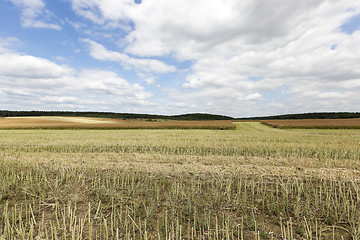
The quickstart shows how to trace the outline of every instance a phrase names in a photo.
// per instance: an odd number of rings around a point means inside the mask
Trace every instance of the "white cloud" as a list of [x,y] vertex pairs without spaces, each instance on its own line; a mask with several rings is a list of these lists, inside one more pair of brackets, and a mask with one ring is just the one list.
[[[209,102],[226,107],[230,104],[239,104],[239,109],[234,111],[240,116],[243,112],[243,104],[237,101],[249,99],[261,100],[261,92],[273,91],[280,87],[287,87],[292,95],[292,101],[282,100],[286,106],[291,104],[298,107],[298,112],[302,109],[311,109],[315,112],[318,108],[340,110],[346,105],[336,103],[340,97],[350,105],[355,106],[354,90],[360,94],[359,87],[345,94],[339,93],[350,85],[359,86],[360,72],[359,66],[360,62],[360,30],[350,35],[340,31],[340,26],[354,16],[360,13],[360,7],[353,1],[258,1],[229,1],[225,3],[220,1],[198,1],[190,3],[186,1],[164,1],[156,5],[149,1],[144,1],[141,6],[128,12],[134,22],[135,28],[127,37],[129,44],[126,49],[129,53],[145,56],[172,54],[180,60],[193,60],[192,73],[187,76],[183,86],[194,90],[191,96],[182,100],[205,106],[197,96],[201,96]],[[261,76],[259,80],[250,80],[248,76]],[[301,93],[293,90],[301,87],[304,89]],[[326,90],[328,85],[333,85],[334,90]],[[330,47],[337,43],[337,47],[334,51]],[[305,96],[313,101],[304,101]],[[295,104],[303,101],[305,105]],[[145,19],[140,16],[151,16]],[[326,99],[326,103],[319,100]]]
[[97,60],[110,61],[118,62],[120,64],[126,69],[130,70],[134,69],[135,71],[149,73],[165,73],[172,72],[176,71],[176,67],[168,65],[158,60],[150,59],[142,59],[129,57],[128,55],[118,52],[108,50],[102,45],[98,43],[88,39],[83,39],[82,42],[88,43],[90,51],[90,55]]
[[75,97],[59,96],[50,96],[46,95],[41,97],[38,99],[42,102],[53,103],[58,104],[71,103],[69,104],[75,103],[81,101]]
[[[348,99],[351,93],[344,94],[339,93],[354,86],[351,90],[359,92],[360,66],[360,30],[356,31],[350,35],[340,31],[340,27],[354,16],[360,14],[359,4],[354,0],[288,1],[283,0],[269,1],[264,0],[226,1],[217,0],[209,1],[204,0],[194,1],[189,0],[179,1],[172,0],[144,1],[138,5],[131,1],[96,1],[72,0],[74,12],[104,26],[110,22],[130,22],[134,25],[126,37],[127,45],[125,49],[127,53],[144,57],[161,56],[172,56],[180,61],[189,60],[193,61],[190,74],[185,79],[183,87],[193,90],[189,96],[185,91],[177,93],[186,97],[182,100],[202,106],[201,99],[218,105],[227,106],[231,102],[251,100],[258,101],[262,100],[262,92],[272,92],[284,86],[293,99],[301,101],[305,95],[313,100],[326,99],[334,105],[339,97]],[[92,56],[99,59],[117,61],[134,66],[125,54],[110,51],[91,42]],[[259,76],[259,79],[250,79],[249,76]],[[272,106],[280,106],[275,101]],[[300,92],[295,90],[299,88],[304,90]],[[330,84],[332,89],[326,89]],[[331,48],[336,45],[336,49]]]
[[[70,0],[74,13],[95,23],[92,33],[99,28],[103,29],[104,37],[117,43],[121,42],[123,51],[111,51],[98,42],[87,39],[83,40],[89,48],[91,56],[97,60],[116,62],[126,69],[136,71],[149,85],[155,82],[153,74],[181,72],[166,61],[151,59],[158,56],[167,59],[192,62],[191,67],[182,73],[183,78],[182,89],[165,91],[168,95],[160,100],[169,103],[167,111],[185,110],[190,111],[206,111],[237,116],[257,114],[310,111],[344,111],[358,105],[360,93],[360,29],[349,34],[341,31],[341,26],[355,16],[360,15],[360,7],[356,0],[306,0],[302,1],[290,0],[230,0],[226,1],[218,0],[185,0],[181,1],[169,0],[145,1],[137,5],[133,0]],[[114,73],[100,70],[86,70],[73,73],[63,66],[36,58],[37,65],[28,69],[25,64],[22,71],[28,71],[30,76],[19,76],[20,80],[34,76],[44,79],[79,82],[82,94],[88,91],[95,96],[98,90],[106,101],[105,93],[125,97],[113,98],[136,102],[146,101],[150,95],[140,86],[131,84]],[[16,5],[22,8],[23,26],[37,26],[36,21],[47,24],[43,17],[46,13],[45,6],[42,0],[12,0]],[[15,54],[13,64],[7,63],[10,70],[2,69],[0,73],[16,82],[14,72],[16,61],[32,61],[30,56]],[[77,18],[76,22],[68,21],[76,28],[89,28]],[[42,70],[41,65],[50,65],[56,70],[53,74]],[[0,53],[8,47],[0,42]],[[181,85],[177,77],[176,86]],[[114,28],[120,32],[116,35]],[[165,111],[158,107],[158,111]]]
[[120,77],[114,72],[97,69],[87,69],[77,70],[65,65],[59,65],[47,59],[37,57],[29,55],[24,55],[11,51],[4,51],[4,53],[0,53],[0,105],[4,108],[17,110],[21,109],[26,110],[36,109],[41,110],[86,110],[99,111],[103,110],[112,111],[122,111],[123,108],[130,109],[133,105],[144,111],[151,103],[148,99],[153,95],[148,92],[139,84],[132,84]]
[[12,51],[9,47],[16,43],[17,43],[21,42],[16,38],[12,37],[8,37],[6,38],[0,37],[0,54],[3,53],[8,53]]
[[138,84],[131,84],[124,79],[118,77],[116,73],[109,71],[97,70],[89,69],[85,69],[80,72],[77,77],[77,81],[76,85],[81,87],[85,90],[90,92],[101,93],[101,92],[107,95],[119,96],[125,99],[137,99],[142,100],[147,98],[151,96],[151,94],[144,91],[144,88]]
[[32,56],[28,55],[22,55],[15,53],[7,53],[0,55],[0,76],[3,76],[15,78],[31,78],[39,80],[44,79],[54,79],[63,77],[65,75],[69,74],[73,71],[70,67],[58,65],[46,59]]
[[257,100],[261,99],[262,95],[258,93],[252,93],[254,94],[250,94],[244,98],[244,100],[253,101],[253,100]]
[[127,12],[131,7],[135,6],[134,0],[120,0],[122,1],[104,0],[100,1],[96,0],[71,0],[73,10],[79,15],[84,17],[92,21],[97,24],[104,24],[109,21],[115,22],[119,20],[127,19]]
[[41,0],[11,0],[14,4],[20,8],[21,8],[21,25],[26,28],[45,28],[57,30],[61,30],[62,28],[59,24],[49,23],[48,20],[49,18],[53,18],[53,14],[49,11],[45,9],[45,3]]

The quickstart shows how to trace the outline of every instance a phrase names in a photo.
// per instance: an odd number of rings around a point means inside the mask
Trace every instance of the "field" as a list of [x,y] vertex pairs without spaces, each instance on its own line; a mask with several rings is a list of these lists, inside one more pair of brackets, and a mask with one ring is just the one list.
[[57,129],[80,128],[86,129],[90,128],[99,129],[232,129],[236,127],[232,122],[227,120],[213,121],[162,121],[128,120],[97,118],[75,117],[48,117],[12,117],[0,118],[0,129],[11,129],[18,128],[27,129],[32,128]]
[[257,122],[238,122],[236,130],[186,129],[5,129],[0,130],[0,239],[217,239],[360,239],[360,131],[356,129],[283,129],[273,128]]
[[267,125],[280,128],[316,128],[331,129],[329,128],[336,129],[343,129],[347,128],[354,129],[360,129],[360,118],[355,118],[351,119],[311,119],[289,120],[262,120],[261,122]]

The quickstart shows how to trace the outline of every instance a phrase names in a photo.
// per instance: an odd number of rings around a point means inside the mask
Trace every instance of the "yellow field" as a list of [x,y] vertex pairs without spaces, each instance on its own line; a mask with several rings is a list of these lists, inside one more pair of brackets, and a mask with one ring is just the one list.
[[[336,239],[343,240],[360,239],[360,131],[356,129],[276,129],[257,122],[239,122],[236,129],[219,131],[207,129],[109,129],[105,131],[101,129],[0,129],[0,239],[138,239],[142,240],[237,239],[304,239],[319,240]],[[88,119],[93,124],[99,119]]]
[[151,122],[143,120],[122,120],[116,119],[96,118],[74,117],[9,117],[5,118],[0,118],[0,129],[13,128],[86,128],[98,128],[102,129],[108,128],[123,129],[140,128],[138,129],[147,128],[184,128],[227,129],[235,128],[235,126],[232,122],[227,120],[213,121],[167,121]]

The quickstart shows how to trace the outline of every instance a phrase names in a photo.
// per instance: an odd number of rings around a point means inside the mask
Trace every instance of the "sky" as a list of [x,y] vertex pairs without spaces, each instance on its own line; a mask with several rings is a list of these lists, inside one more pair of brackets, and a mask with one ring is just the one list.
[[360,4],[357,0],[198,0],[11,0],[0,0],[0,110],[87,111],[139,113],[172,115],[198,112],[240,117],[263,116],[293,113],[318,112],[360,112]]

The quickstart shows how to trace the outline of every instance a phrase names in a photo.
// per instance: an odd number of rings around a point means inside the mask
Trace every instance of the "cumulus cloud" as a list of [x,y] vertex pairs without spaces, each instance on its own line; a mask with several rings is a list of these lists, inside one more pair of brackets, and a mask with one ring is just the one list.
[[81,41],[89,45],[90,55],[97,60],[110,61],[118,62],[121,65],[126,69],[130,70],[134,69],[135,71],[149,73],[165,73],[172,72],[176,71],[176,67],[168,65],[161,61],[152,59],[142,59],[130,57],[126,54],[106,49],[104,46],[94,41],[88,39],[84,39]]
[[43,110],[64,110],[121,111],[136,106],[143,110],[152,103],[148,100],[152,95],[144,89],[141,85],[130,83],[113,72],[99,69],[85,69],[78,70],[65,65],[59,65],[47,59],[37,57],[29,55],[24,55],[11,51],[4,51],[4,53],[0,53],[0,104],[3,108],[19,110],[19,109],[28,110],[34,109]]
[[7,38],[0,37],[0,54],[3,53],[11,52],[13,50],[9,49],[13,44],[21,42],[16,38],[12,37],[5,37]]
[[45,3],[41,0],[11,0],[15,5],[21,9],[21,25],[26,28],[46,28],[50,29],[59,30],[62,28],[59,24],[49,23],[47,19],[52,18],[53,18],[53,14],[48,10],[45,7]]
[[102,92],[107,95],[122,97],[124,99],[134,99],[143,100],[151,96],[151,93],[145,92],[143,87],[138,84],[131,84],[124,79],[120,78],[116,73],[110,71],[87,69],[81,71],[78,75],[76,85],[80,85],[83,89],[89,92],[101,93]]
[[123,0],[119,1],[107,0],[100,1],[94,0],[71,0],[73,10],[79,15],[88,19],[92,21],[97,24],[103,24],[110,21],[115,22],[119,20],[123,20],[128,18],[127,13],[132,7],[136,5],[133,0]]
[[60,96],[52,96],[44,95],[46,96],[42,96],[39,98],[41,102],[53,103],[58,104],[62,104],[66,103],[70,104],[75,103],[81,101],[81,100],[75,97],[70,97],[64,96],[66,97]]
[[[69,0],[73,10],[77,15],[90,21],[103,30],[108,40],[113,39],[114,43],[122,43],[121,50],[110,50],[101,44],[101,35],[96,35],[97,42],[87,39],[81,41],[87,45],[91,57],[98,60],[119,63],[125,70],[134,71],[149,84],[153,84],[155,80],[154,74],[168,74],[169,82],[173,80],[171,73],[177,72],[176,87],[181,86],[181,89],[162,89],[166,97],[162,97],[156,110],[161,111],[161,103],[168,102],[166,109],[169,113],[181,113],[181,111],[206,111],[236,116],[271,114],[312,111],[338,111],[353,110],[359,101],[360,91],[360,30],[353,26],[350,32],[345,29],[350,20],[360,16],[360,6],[355,0],[306,0],[302,1],[290,0],[230,0],[226,1],[218,0],[177,1],[173,0],[142,1],[140,5],[131,0]],[[0,39],[0,69],[0,77],[8,81],[0,93],[14,96],[35,95],[39,93],[24,83],[51,86],[49,91],[53,91],[54,98],[43,96],[42,99],[65,104],[82,100],[84,105],[87,104],[82,96],[86,96],[88,103],[96,100],[104,103],[111,98],[118,102],[134,102],[134,105],[151,104],[147,101],[151,96],[142,86],[130,83],[113,72],[97,69],[93,70],[85,69],[79,71],[44,59],[9,51],[8,47],[12,40],[8,39]],[[27,27],[36,27],[60,29],[60,25],[51,23],[46,19],[54,19],[42,0],[10,0],[22,10],[22,26]],[[67,21],[76,28],[86,28],[90,26],[77,17],[76,21]],[[189,63],[185,70],[180,67],[183,62]],[[80,97],[75,97],[75,89],[79,90]],[[14,88],[16,84],[23,86],[21,90]],[[57,90],[65,95],[56,94]],[[117,28],[119,33],[115,34]]]
[[[291,110],[287,105],[298,106],[296,111],[312,109],[311,111],[325,110],[342,111],[346,103],[350,106],[356,103],[355,93],[360,93],[359,85],[360,73],[358,66],[360,62],[359,30],[349,34],[340,30],[341,26],[358,13],[360,9],[354,1],[259,1],[230,1],[225,3],[218,1],[191,4],[180,1],[170,8],[170,1],[159,6],[144,1],[143,7],[130,13],[134,20],[135,28],[127,37],[129,44],[126,50],[130,53],[143,56],[160,55],[172,53],[180,60],[193,59],[192,73],[187,76],[182,86],[193,89],[196,93],[187,100],[201,105],[201,98],[222,106],[229,106],[230,102],[238,106],[237,113],[244,114],[243,105],[250,106],[240,101],[251,99],[258,101],[258,105],[265,109],[268,102],[261,101],[262,92],[275,92],[280,86],[290,89],[285,94],[292,94],[291,98],[280,99],[286,106],[276,111]],[[146,21],[136,15],[152,15]],[[262,76],[258,79],[252,80],[248,76]],[[212,99],[216,91],[222,96]],[[345,104],[338,104],[339,97]],[[349,90],[350,81],[354,88]],[[294,89],[303,88],[301,93]],[[259,108],[258,115],[263,112]],[[341,92],[347,87],[346,93]],[[327,89],[331,84],[333,89]],[[304,101],[305,97],[311,101]],[[336,44],[336,48],[331,47]]]
[[[72,0],[73,9],[78,14],[96,23],[105,25],[110,22],[131,23],[132,28],[127,33],[125,52],[142,57],[170,56],[181,62],[191,60],[192,64],[188,75],[184,78],[183,87],[176,96],[187,96],[177,100],[185,106],[213,107],[217,105],[226,106],[232,103],[239,103],[243,109],[242,101],[250,101],[256,105],[250,105],[249,112],[253,109],[261,113],[266,106],[273,110],[278,108],[277,112],[285,110],[298,112],[310,109],[314,111],[321,107],[311,104],[317,101],[323,105],[323,109],[343,110],[345,103],[340,106],[336,104],[339,98],[351,105],[355,103],[351,98],[360,93],[360,71],[358,67],[360,63],[360,29],[355,30],[350,33],[342,30],[343,26],[360,13],[360,8],[355,0],[290,1],[278,0],[274,1],[258,0],[239,1],[235,0],[223,1],[219,0],[209,1],[204,0],[194,1],[189,0],[179,1],[172,0],[144,1],[140,4],[135,4],[133,0],[121,1]],[[115,61],[135,67],[125,54],[109,51],[99,44],[88,41],[91,46],[91,55],[98,59]],[[273,100],[266,102],[265,95],[283,94],[281,101]],[[169,98],[176,100],[175,94],[169,94]],[[244,112],[238,109],[236,115]],[[298,107],[296,111],[290,105]]]
[[0,75],[5,77],[20,78],[31,78],[39,80],[42,79],[54,79],[63,77],[65,75],[69,74],[73,71],[70,67],[58,65],[46,59],[32,56],[28,55],[22,55],[15,53],[8,53],[0,55]]

